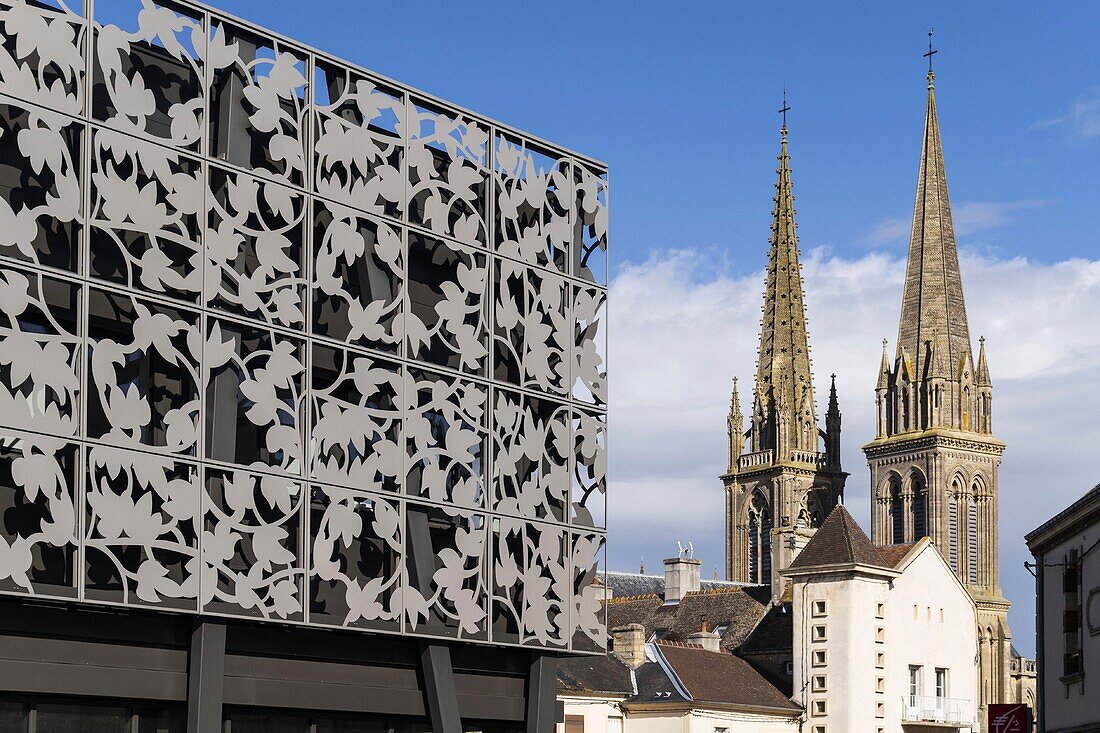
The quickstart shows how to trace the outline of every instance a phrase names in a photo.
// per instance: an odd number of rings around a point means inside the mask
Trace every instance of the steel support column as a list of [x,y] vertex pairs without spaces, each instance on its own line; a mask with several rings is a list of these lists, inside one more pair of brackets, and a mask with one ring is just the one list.
[[433,731],[437,733],[462,733],[463,729],[459,712],[449,647],[445,644],[428,642],[421,642],[421,665],[424,683],[424,691]]
[[222,729],[222,715],[226,628],[225,624],[207,621],[197,621],[192,634],[189,663],[187,729],[188,733],[212,733]]
[[556,680],[557,658],[547,655],[533,656],[529,672],[526,727],[527,733],[554,733],[556,720]]

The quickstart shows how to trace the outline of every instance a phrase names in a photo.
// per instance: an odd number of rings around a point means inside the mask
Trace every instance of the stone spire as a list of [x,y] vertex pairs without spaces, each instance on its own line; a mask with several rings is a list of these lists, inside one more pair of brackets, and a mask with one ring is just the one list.
[[788,449],[813,451],[817,449],[817,430],[795,216],[786,124],[781,129],[781,143],[771,230],[770,248],[757,369],[754,416],[760,430],[754,430],[753,450]]
[[979,340],[980,344],[980,349],[976,377],[976,385],[980,387],[988,387],[992,386],[987,361],[985,347],[985,339],[982,335]]
[[727,419],[729,443],[729,462],[728,471],[732,472],[736,470],[738,462],[743,450],[744,435],[743,416],[741,410],[737,382],[737,378],[733,377],[733,381],[730,411]]
[[904,286],[899,331],[898,347],[912,359],[914,376],[921,378],[930,375],[928,362],[934,347],[938,359],[955,370],[971,346],[951,212],[933,85],[934,75],[929,69],[926,114],[906,277]]
[[831,378],[828,406],[826,417],[825,446],[828,466],[839,470],[841,463],[840,451],[841,421],[841,413],[839,407],[836,389],[836,376],[834,372]]

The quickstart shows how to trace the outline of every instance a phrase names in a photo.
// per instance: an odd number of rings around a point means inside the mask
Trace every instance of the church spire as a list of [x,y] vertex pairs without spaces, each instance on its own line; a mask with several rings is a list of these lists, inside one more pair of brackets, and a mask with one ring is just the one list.
[[817,450],[817,432],[809,352],[792,187],[787,128],[785,123],[781,129],[781,141],[771,230],[770,249],[765,292],[756,383],[757,412],[771,427],[754,436],[754,450],[780,449]]
[[950,204],[933,85],[934,76],[930,66],[924,133],[899,330],[899,346],[912,358],[915,375],[922,376],[937,365],[927,363],[934,354],[956,369],[970,349],[969,333]]

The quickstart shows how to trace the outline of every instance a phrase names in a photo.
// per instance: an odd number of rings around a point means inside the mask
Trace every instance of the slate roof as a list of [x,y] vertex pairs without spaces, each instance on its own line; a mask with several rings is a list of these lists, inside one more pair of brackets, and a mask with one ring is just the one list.
[[768,652],[791,652],[793,648],[793,616],[789,605],[778,605],[771,607],[741,645],[740,652],[744,654],[750,654]]
[[[727,652],[711,652],[696,644],[662,641],[650,648],[650,660],[659,654],[667,664],[667,668],[657,661],[647,661],[635,670],[633,682],[629,669],[613,655],[594,657],[561,659],[558,663],[557,684],[560,693],[592,693],[623,697],[623,703],[660,703],[681,704],[690,700],[704,705],[708,703],[767,707],[795,713],[800,710],[776,686],[744,660]],[[688,696],[680,694],[682,688]]]
[[849,564],[858,564],[892,568],[879,552],[843,505],[838,505],[830,513],[824,522],[790,566],[794,570],[828,565]]
[[793,711],[801,710],[746,661],[732,654],[711,652],[698,645],[658,642],[657,646],[682,684],[695,702],[745,705],[778,708]]
[[[647,574],[624,572],[614,572],[608,571],[606,575],[607,585],[615,598],[648,595],[664,596],[664,576]],[[743,587],[748,584],[731,581],[702,579],[700,584],[702,590]]]
[[725,625],[721,635],[721,647],[726,650],[734,650],[740,646],[768,609],[771,591],[769,586],[745,586],[736,585],[702,590],[685,595],[678,604],[665,605],[659,596],[653,595],[611,599],[607,604],[608,628],[612,629],[630,623],[640,623],[645,629],[647,640],[660,631],[660,639],[670,641],[685,641],[689,635],[699,630],[704,621],[711,632]]
[[582,656],[559,659],[557,674],[559,691],[579,693],[603,693],[613,695],[632,696],[635,692],[629,668],[611,653],[603,656]]

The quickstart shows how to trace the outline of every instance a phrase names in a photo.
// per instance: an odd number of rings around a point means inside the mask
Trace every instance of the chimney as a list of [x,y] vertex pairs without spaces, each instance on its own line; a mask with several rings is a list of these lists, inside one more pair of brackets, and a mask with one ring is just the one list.
[[705,626],[700,630],[691,634],[687,638],[687,643],[700,645],[706,650],[712,652],[721,652],[720,644],[721,638],[716,632],[707,632]]
[[645,629],[641,624],[631,623],[610,630],[612,641],[612,653],[632,670],[637,669],[646,661],[645,644]]
[[699,591],[701,586],[700,560],[689,557],[678,556],[664,560],[665,569],[664,600],[665,605],[678,604],[687,593]]

